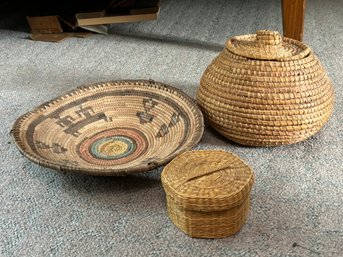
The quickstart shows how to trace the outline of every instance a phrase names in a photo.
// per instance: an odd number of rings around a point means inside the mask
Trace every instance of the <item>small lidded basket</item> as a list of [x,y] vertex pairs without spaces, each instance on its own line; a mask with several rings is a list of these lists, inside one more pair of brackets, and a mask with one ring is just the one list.
[[289,38],[283,37],[276,31],[260,30],[255,34],[236,36],[228,40],[224,49],[211,63],[203,73],[197,95],[197,99],[206,119],[217,131],[229,139],[240,144],[254,146],[274,146],[295,143],[304,140],[318,132],[328,120],[333,112],[334,102],[334,91],[331,81],[318,58],[308,46],[301,42]]
[[182,231],[191,237],[200,238],[220,238],[232,235],[239,231],[247,219],[250,205],[250,194],[254,181],[254,174],[251,168],[236,156],[228,152],[219,150],[202,150],[200,151],[188,151],[174,158],[164,169],[161,175],[162,184],[166,193],[167,205],[169,215],[174,224]]

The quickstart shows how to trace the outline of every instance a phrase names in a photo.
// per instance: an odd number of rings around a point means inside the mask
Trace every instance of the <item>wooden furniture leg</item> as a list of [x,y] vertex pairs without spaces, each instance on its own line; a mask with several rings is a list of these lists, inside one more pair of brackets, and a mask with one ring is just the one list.
[[283,29],[283,33],[285,37],[287,37],[302,41],[303,37],[304,26],[304,22],[305,10],[306,0],[282,0],[282,9]]

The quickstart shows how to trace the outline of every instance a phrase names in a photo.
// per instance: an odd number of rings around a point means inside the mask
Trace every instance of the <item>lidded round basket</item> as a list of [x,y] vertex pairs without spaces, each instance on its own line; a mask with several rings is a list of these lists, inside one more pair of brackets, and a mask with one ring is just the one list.
[[207,120],[217,131],[231,140],[243,145],[258,146],[272,146],[295,143],[304,140],[318,132],[328,120],[333,111],[334,103],[334,91],[331,82],[319,60],[308,46],[296,40],[283,37],[276,31],[259,30],[256,34],[237,36],[228,40],[224,49],[211,63],[203,74],[197,94],[197,99]]
[[254,181],[254,174],[250,167],[239,158],[229,152],[216,150],[188,151],[173,159],[164,169],[161,175],[162,184],[166,193],[168,213],[174,224],[182,231],[191,237],[202,238],[219,238],[229,236],[239,231],[245,222],[248,215],[250,203],[250,194]]

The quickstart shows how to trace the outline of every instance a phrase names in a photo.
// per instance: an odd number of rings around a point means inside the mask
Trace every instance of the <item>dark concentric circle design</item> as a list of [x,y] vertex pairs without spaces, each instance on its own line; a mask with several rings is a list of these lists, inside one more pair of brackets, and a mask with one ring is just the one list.
[[147,148],[147,140],[145,136],[139,131],[135,129],[129,128],[117,128],[113,129],[107,130],[98,133],[84,140],[79,146],[78,150],[81,158],[89,163],[101,165],[118,165],[127,163],[132,161],[140,157],[146,152]]

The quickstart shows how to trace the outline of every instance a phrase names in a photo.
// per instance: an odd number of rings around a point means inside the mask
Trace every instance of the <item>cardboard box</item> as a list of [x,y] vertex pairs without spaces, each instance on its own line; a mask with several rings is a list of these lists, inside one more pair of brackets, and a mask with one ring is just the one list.
[[27,16],[27,20],[31,30],[30,38],[33,40],[39,41],[54,42],[58,42],[66,38],[71,37],[81,37],[83,38],[91,35],[91,32],[83,31],[79,30],[69,22],[60,18],[59,16],[55,15],[51,16],[41,16],[33,17]]
[[107,15],[96,17],[92,16],[92,14],[86,13],[80,13],[76,14],[76,17],[78,26],[98,25],[105,24],[125,23],[130,22],[146,21],[150,20],[154,20],[158,18],[160,8],[159,10],[158,6],[153,8],[139,9],[130,10],[130,14]]
[[[86,37],[93,33],[98,33],[107,34],[108,25],[110,24],[154,20],[158,18],[160,9],[160,0],[111,0],[107,2],[103,0],[97,3],[95,1],[92,8],[88,7],[86,12],[81,12],[71,13],[77,9],[74,5],[72,9],[66,9],[62,6],[61,13],[57,15],[48,15],[26,16],[31,30],[31,39],[35,40],[53,42],[58,42],[69,37]],[[86,10],[80,6],[79,10]],[[55,10],[49,10],[49,12],[44,12],[50,13]]]
[[110,24],[132,22],[144,21],[153,20],[157,19],[159,14],[160,8],[160,0],[113,0],[109,2],[109,4],[104,12],[100,12],[78,13],[75,16],[79,27],[80,26],[96,25],[105,24]]

